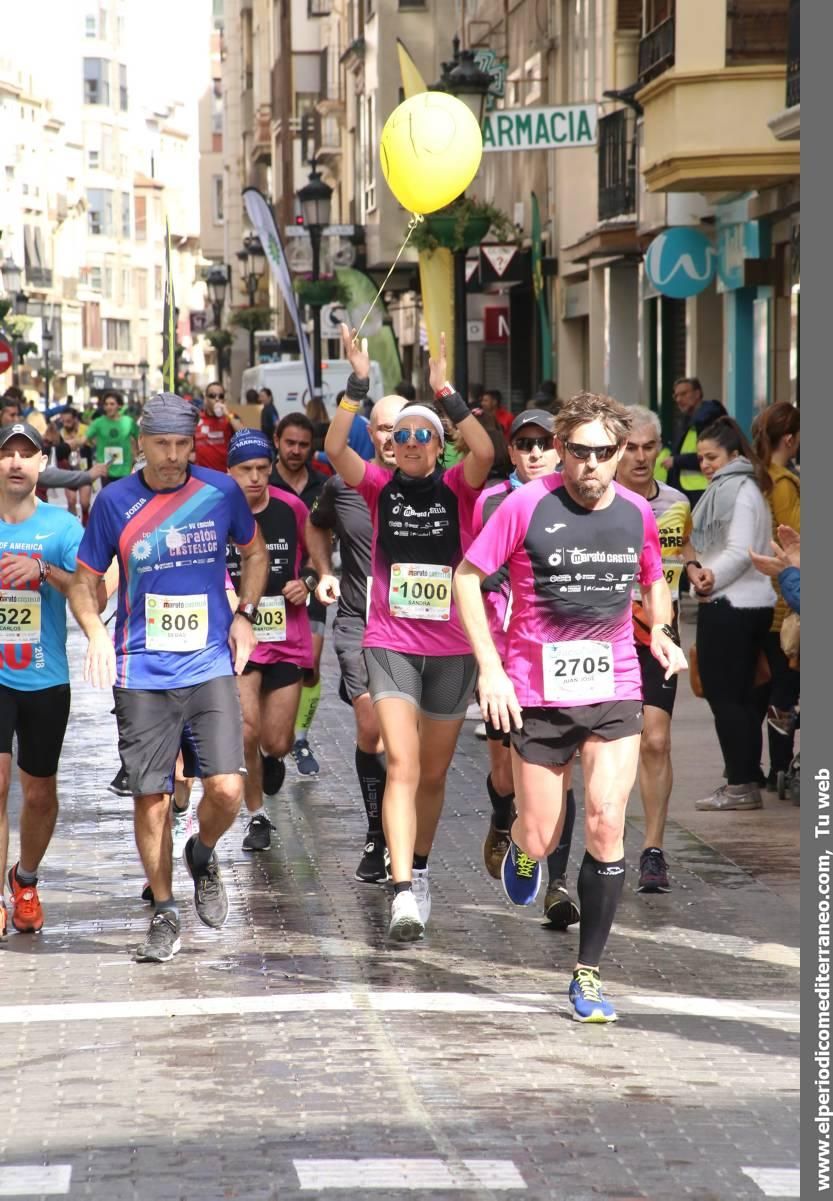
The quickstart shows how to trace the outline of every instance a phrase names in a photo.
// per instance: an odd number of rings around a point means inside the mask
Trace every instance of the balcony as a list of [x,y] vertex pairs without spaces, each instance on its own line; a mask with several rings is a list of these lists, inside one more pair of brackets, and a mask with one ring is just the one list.
[[787,56],[788,11],[784,0],[779,3],[759,3],[755,0],[735,0],[727,5],[726,44],[726,66],[739,66],[757,63],[783,63]]
[[600,119],[598,123],[598,214],[600,222],[629,214],[634,214],[636,205],[634,128],[635,118],[631,110],[621,109]]
[[309,18],[325,17],[331,15],[332,7],[332,0],[307,0],[307,14]]
[[788,30],[786,107],[791,108],[800,104],[800,0],[790,0]]
[[675,61],[675,17],[673,13],[653,28],[639,41],[639,82],[646,84],[672,67]]
[[53,284],[53,273],[52,269],[39,266],[32,266],[26,265],[25,272],[26,283],[33,288],[40,290],[50,289]]

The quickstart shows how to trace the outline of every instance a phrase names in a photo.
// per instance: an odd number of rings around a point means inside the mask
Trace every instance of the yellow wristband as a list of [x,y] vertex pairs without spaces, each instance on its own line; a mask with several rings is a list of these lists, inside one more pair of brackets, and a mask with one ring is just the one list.
[[339,408],[343,409],[348,412],[354,415],[358,413],[361,407],[361,402],[353,401],[349,400],[346,396],[339,403]]

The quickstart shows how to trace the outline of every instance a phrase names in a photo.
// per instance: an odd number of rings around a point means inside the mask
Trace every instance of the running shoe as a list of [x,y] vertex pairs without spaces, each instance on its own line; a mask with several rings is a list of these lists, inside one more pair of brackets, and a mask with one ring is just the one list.
[[318,762],[312,752],[306,739],[299,739],[293,744],[292,753],[299,774],[307,777],[318,776],[320,769]]
[[8,934],[8,915],[4,899],[0,899],[0,943],[5,942]]
[[570,895],[566,887],[565,879],[561,878],[550,881],[545,895],[544,906],[544,916],[552,928],[560,930],[565,930],[580,920],[580,911],[577,904]]
[[511,840],[500,870],[505,893],[512,903],[523,906],[531,904],[535,899],[539,890],[542,876],[540,863],[521,850],[517,845]]
[[8,883],[13,905],[12,922],[16,930],[22,933],[40,931],[44,923],[44,917],[36,886],[24,884],[17,879],[17,864],[8,871]]
[[607,1023],[616,1021],[618,1016],[612,1003],[606,1000],[602,991],[600,977],[597,970],[588,968],[579,968],[574,973],[569,990],[569,1000],[574,1010],[573,1019],[583,1023]]
[[412,892],[417,904],[420,919],[423,927],[427,926],[431,912],[431,901],[430,882],[427,868],[423,869],[413,869],[412,878]]
[[244,851],[256,852],[269,850],[271,846],[271,833],[275,828],[265,814],[257,814],[249,821],[242,845]]
[[284,782],[286,771],[285,760],[266,755],[261,752],[262,778],[262,791],[266,796],[273,797],[279,792]]
[[646,893],[667,893],[671,891],[665,857],[660,848],[647,848],[640,855],[639,880],[637,892]]
[[465,716],[465,720],[473,720],[478,722],[482,722],[482,714],[480,706],[477,701],[473,701],[468,704]]
[[174,911],[164,910],[153,914],[145,941],[136,948],[135,959],[139,962],[167,962],[181,949],[180,928],[180,919]]
[[380,883],[388,880],[388,861],[387,850],[383,835],[368,835],[368,840],[364,848],[364,854],[355,872],[355,878],[361,882],[370,883]]
[[509,847],[510,835],[508,830],[497,830],[493,815],[490,820],[488,832],[483,847],[484,862],[488,873],[491,877],[497,880],[501,879],[501,866]]
[[146,902],[152,905],[154,904],[154,895],[150,884],[146,881],[141,893],[141,899]]
[[390,940],[400,942],[414,942],[422,938],[424,934],[424,926],[420,916],[416,899],[412,890],[406,890],[394,896],[391,908],[391,916],[388,934]]
[[173,855],[174,859],[180,858],[183,852],[185,844],[194,832],[194,824],[193,809],[190,802],[185,810],[178,809],[172,800],[171,805],[171,816],[173,847]]
[[767,722],[770,727],[779,734],[785,737],[789,737],[793,734],[796,727],[796,718],[795,711],[791,709],[782,710],[773,705],[769,705],[767,713]]
[[488,736],[485,722],[481,721],[478,725],[475,726],[474,733],[475,737],[481,740],[487,740]]
[[213,928],[220,928],[225,923],[229,909],[227,893],[223,883],[216,854],[213,850],[207,866],[199,871],[194,868],[191,858],[196,835],[192,835],[186,843],[183,855],[186,866],[194,881],[194,898],[197,915],[203,923]]
[[759,788],[757,784],[725,785],[719,788],[709,796],[695,801],[695,809],[702,811],[753,810],[761,809],[763,804]]
[[115,776],[108,786],[108,790],[117,796],[126,798],[132,797],[132,793],[128,785],[128,780],[125,768],[121,767]]

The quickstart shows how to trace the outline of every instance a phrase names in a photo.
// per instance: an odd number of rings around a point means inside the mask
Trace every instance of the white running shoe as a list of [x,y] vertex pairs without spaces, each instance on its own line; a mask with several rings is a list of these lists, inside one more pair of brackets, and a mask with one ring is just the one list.
[[424,933],[424,926],[414,894],[410,889],[394,895],[391,910],[391,917],[388,935],[389,940],[400,942],[413,942],[422,938]]
[[414,869],[412,875],[412,890],[423,926],[427,926],[431,912],[431,901],[430,884],[427,867],[426,869]]
[[181,858],[186,843],[194,831],[193,807],[190,802],[186,810],[179,811],[171,801],[171,814],[173,845],[173,856],[174,860]]

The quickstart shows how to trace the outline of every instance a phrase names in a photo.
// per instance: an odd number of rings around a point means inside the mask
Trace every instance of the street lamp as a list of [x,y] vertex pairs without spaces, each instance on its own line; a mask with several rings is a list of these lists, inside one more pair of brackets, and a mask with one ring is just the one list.
[[150,366],[147,360],[141,359],[138,364],[138,368],[140,372],[142,389],[142,401],[144,406],[147,396],[147,375]]
[[54,336],[47,323],[44,317],[42,327],[42,334],[41,338],[43,347],[44,361],[45,395],[44,394],[45,408],[48,412],[50,400],[50,369],[49,365],[50,351]]
[[[313,159],[311,172],[307,184],[298,190],[297,196],[300,203],[304,226],[309,231],[312,250],[312,282],[317,282],[320,277],[320,247],[323,230],[330,222],[331,201],[333,189],[324,182]],[[321,302],[313,301],[310,306],[313,313],[313,392],[316,399],[321,399],[322,387],[322,377],[321,362],[322,357],[321,336]]]
[[[242,249],[238,251],[236,256],[241,263],[243,271],[242,281],[247,293],[249,308],[254,308],[262,268],[260,263],[265,254],[258,235],[250,231],[244,238]],[[249,366],[255,366],[255,332],[253,326],[249,331]]]
[[220,329],[222,321],[222,314],[228,281],[227,268],[223,265],[213,265],[206,276],[206,283],[209,300],[213,311],[213,319],[215,328]]
[[[460,39],[456,34],[452,42],[453,54],[451,61],[442,63],[442,72],[438,82],[430,86],[429,90],[449,93],[466,104],[476,119],[478,126],[482,126],[487,95],[493,83],[492,76],[478,67],[473,50],[460,48]],[[454,341],[454,371],[459,392],[467,400],[468,394],[466,249],[453,250],[454,272],[454,308],[455,318]]]

